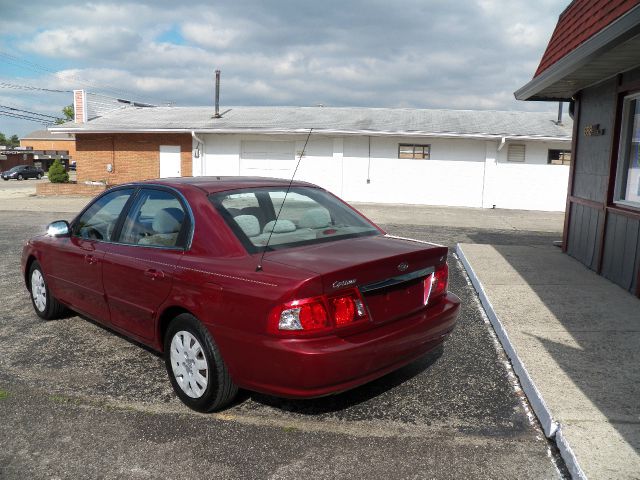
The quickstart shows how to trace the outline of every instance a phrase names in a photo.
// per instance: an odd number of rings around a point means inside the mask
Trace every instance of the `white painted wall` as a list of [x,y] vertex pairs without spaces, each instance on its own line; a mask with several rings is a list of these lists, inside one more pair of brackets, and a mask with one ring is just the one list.
[[[570,142],[543,142],[539,141],[517,142],[526,144],[526,163],[512,163],[507,161],[508,142],[498,151],[499,142],[467,139],[350,136],[339,137],[312,135],[296,174],[296,179],[309,181],[325,188],[348,201],[484,207],[564,211],[565,205],[569,166],[547,165],[548,148],[570,149]],[[306,135],[276,135],[204,134],[199,136],[206,143],[199,158],[193,157],[193,175],[241,175],[246,174],[290,178],[306,139]],[[431,144],[431,160],[398,159],[398,143]],[[295,156],[287,161],[287,143],[295,146]],[[272,146],[273,160],[269,160],[269,141],[277,141]]]

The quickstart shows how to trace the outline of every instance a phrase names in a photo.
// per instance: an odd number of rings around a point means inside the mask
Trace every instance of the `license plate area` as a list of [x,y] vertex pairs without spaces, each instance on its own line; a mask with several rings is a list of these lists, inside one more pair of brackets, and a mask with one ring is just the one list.
[[359,287],[373,323],[381,323],[395,320],[424,308],[424,285],[423,280],[435,270],[431,268],[427,268],[415,272]]

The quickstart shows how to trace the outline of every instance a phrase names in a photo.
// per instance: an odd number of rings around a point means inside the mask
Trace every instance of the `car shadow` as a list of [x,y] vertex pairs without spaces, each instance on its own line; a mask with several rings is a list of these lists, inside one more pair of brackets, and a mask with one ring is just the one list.
[[242,390],[234,402],[229,408],[245,403],[248,399],[258,404],[275,408],[292,413],[312,416],[342,411],[366,402],[412,379],[432,366],[443,354],[443,344],[408,365],[377,379],[355,388],[341,393],[313,399],[289,399],[253,392]]

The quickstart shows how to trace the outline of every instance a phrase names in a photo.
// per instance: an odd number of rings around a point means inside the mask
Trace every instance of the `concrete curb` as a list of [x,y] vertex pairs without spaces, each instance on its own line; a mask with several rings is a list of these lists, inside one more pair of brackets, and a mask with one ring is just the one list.
[[513,368],[534,411],[540,422],[546,436],[555,440],[561,455],[567,466],[573,478],[586,479],[587,478],[581,468],[566,438],[563,434],[561,426],[554,420],[551,412],[522,361],[518,355],[502,323],[496,313],[483,287],[473,269],[468,261],[460,244],[456,244],[456,252],[479,296],[480,300],[500,342],[512,363]]

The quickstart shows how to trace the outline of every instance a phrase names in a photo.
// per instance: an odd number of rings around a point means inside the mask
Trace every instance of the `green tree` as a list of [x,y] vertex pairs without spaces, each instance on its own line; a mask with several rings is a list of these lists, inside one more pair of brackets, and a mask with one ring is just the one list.
[[48,171],[48,178],[51,183],[65,183],[69,181],[69,176],[64,167],[60,162],[59,159],[55,159]]
[[0,145],[3,145],[9,148],[14,148],[18,146],[19,146],[20,142],[19,137],[15,134],[10,137],[8,137],[3,133],[0,132]]
[[65,118],[56,120],[56,124],[61,124],[70,121],[74,120],[74,114],[73,103],[62,108],[62,112]]

